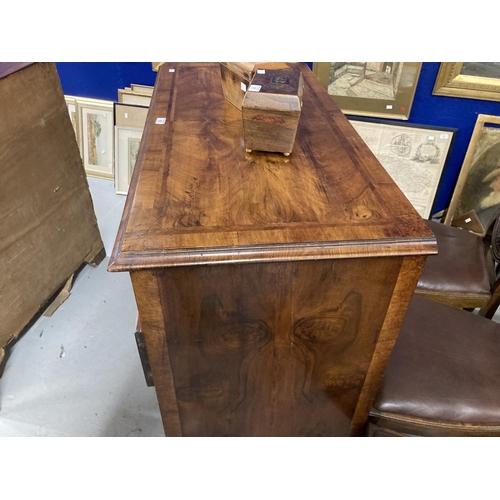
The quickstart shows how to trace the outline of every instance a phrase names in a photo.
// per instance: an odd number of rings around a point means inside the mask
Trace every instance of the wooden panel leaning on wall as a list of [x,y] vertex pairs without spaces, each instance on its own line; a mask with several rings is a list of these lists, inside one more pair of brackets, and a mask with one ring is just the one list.
[[361,433],[407,307],[427,255],[437,252],[434,236],[305,64],[297,64],[304,77],[303,106],[292,155],[244,151],[242,112],[223,98],[219,64],[163,64],[160,68],[137,162],[108,271],[130,271],[166,436],[347,436]]
[[0,274],[2,282],[0,289],[0,369],[5,353],[5,347],[12,344],[26,327],[76,271],[86,262],[97,266],[106,255],[99,231],[85,173],[56,68],[54,63],[0,63],[0,160]]

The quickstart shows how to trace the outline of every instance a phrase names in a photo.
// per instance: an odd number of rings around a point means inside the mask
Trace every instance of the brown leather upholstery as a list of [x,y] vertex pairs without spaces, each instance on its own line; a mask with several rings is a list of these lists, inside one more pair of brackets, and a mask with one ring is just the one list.
[[448,303],[457,307],[466,308],[483,307],[491,297],[491,282],[490,269],[485,259],[485,251],[482,237],[468,231],[431,221],[425,221],[436,236],[439,254],[428,257],[416,289],[416,294],[435,300]]
[[370,415],[371,434],[380,435],[500,435],[500,324],[474,314],[414,295],[395,346],[385,372],[383,380]]

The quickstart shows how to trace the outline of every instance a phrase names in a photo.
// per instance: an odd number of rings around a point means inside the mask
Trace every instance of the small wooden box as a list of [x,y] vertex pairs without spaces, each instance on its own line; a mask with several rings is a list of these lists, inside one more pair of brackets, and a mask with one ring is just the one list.
[[221,79],[224,96],[230,103],[240,110],[246,92],[254,74],[254,70],[255,62],[221,62],[220,65],[221,75]]
[[242,103],[242,116],[245,147],[248,153],[254,150],[272,152],[279,152],[288,155],[292,152],[302,107],[303,79],[301,72],[297,69],[291,68],[287,69],[257,69]]
[[242,103],[243,99],[257,68],[280,69],[289,68],[288,63],[278,62],[220,62],[221,79],[224,97],[238,109],[242,110]]

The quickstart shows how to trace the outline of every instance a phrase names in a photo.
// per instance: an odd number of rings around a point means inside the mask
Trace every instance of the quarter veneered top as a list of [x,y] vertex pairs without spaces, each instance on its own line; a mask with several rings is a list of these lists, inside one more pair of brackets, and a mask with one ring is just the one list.
[[159,267],[221,263],[430,254],[436,252],[435,239],[421,218],[305,64],[297,64],[304,77],[303,105],[293,152],[289,157],[273,153],[245,152],[241,112],[224,99],[218,63],[164,63],[160,69],[125,209],[108,270],[117,271]]

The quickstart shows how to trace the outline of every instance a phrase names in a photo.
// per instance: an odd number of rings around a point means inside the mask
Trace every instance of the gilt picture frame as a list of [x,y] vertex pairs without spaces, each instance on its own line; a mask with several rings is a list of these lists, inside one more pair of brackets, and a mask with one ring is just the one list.
[[389,119],[408,120],[409,118],[420,73],[422,62],[392,62],[388,63],[376,62],[357,62],[353,63],[341,62],[313,62],[313,71],[319,81],[326,89],[334,101],[344,113],[352,115],[384,118]]
[[[500,116],[479,114],[476,122],[451,200],[443,223],[449,225],[460,225],[467,228],[466,223],[473,219],[479,220],[478,228],[472,231],[484,236],[500,210]],[[457,224],[456,221],[462,221]]]
[[113,102],[95,99],[91,99],[76,97],[76,107],[79,125],[79,139],[80,149],[85,170],[88,176],[106,179],[114,179],[114,129]]
[[500,62],[443,62],[440,65],[433,90],[433,95],[466,98],[493,101],[500,101]]
[[404,123],[397,124],[387,120],[348,116],[350,122],[361,137],[417,211],[425,220],[430,218],[440,182],[456,133],[456,129]]

